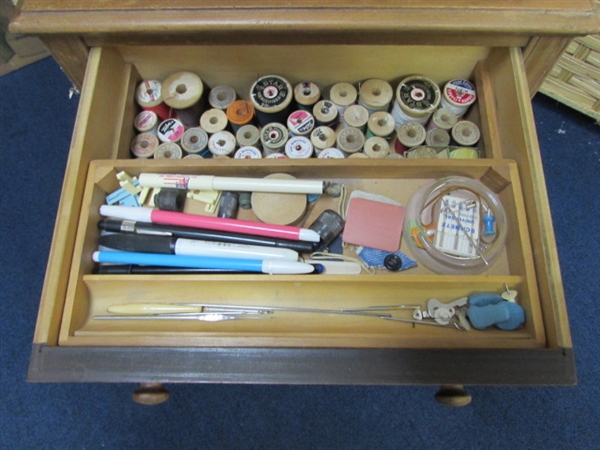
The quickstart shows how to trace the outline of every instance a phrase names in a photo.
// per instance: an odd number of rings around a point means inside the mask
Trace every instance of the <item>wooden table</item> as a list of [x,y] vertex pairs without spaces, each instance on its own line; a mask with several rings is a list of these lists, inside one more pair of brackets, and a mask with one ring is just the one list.
[[281,0],[255,0],[242,2],[206,0],[176,0],[168,2],[156,0],[134,0],[126,2],[115,0],[25,0],[20,2],[20,11],[14,18],[10,27],[13,32],[39,35],[77,88],[82,87],[89,47],[116,44],[193,44],[262,43],[271,42],[300,44],[305,43],[318,44],[324,36],[331,43],[362,44],[417,44],[522,46],[531,93],[536,92],[557,59],[574,36],[596,33],[600,26],[598,12],[600,8],[597,0],[497,0],[492,2],[485,0],[430,0],[426,2],[415,0],[367,0],[360,2],[333,0],[308,0],[293,3]]

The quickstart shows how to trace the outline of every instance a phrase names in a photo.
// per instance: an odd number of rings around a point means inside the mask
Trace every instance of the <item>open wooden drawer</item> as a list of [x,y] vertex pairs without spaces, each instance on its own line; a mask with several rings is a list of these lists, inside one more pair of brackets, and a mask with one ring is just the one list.
[[[91,51],[75,129],[39,315],[29,375],[30,380],[59,381],[126,381],[409,384],[573,384],[575,375],[567,317],[544,181],[520,48],[414,46],[257,46],[196,46],[176,47],[126,46],[95,48]],[[106,194],[118,186],[115,173],[167,172],[260,177],[281,171],[301,178],[322,179],[389,196],[404,204],[423,183],[451,174],[480,179],[490,167],[511,183],[499,195],[508,216],[509,237],[502,255],[494,265],[481,275],[437,275],[423,267],[400,272],[353,276],[331,275],[291,276],[255,275],[94,275],[91,254],[97,248],[99,208]],[[358,82],[373,77],[385,79],[395,86],[404,75],[426,74],[440,84],[452,78],[470,78],[477,84],[478,102],[468,115],[482,130],[481,152],[486,158],[475,160],[344,159],[340,160],[130,160],[129,143],[134,134],[132,123],[137,110],[132,93],[140,79],[163,79],[177,70],[194,70],[210,86],[229,84],[244,98],[257,74],[278,73],[294,83],[311,79],[325,91],[336,81]],[[356,307],[395,303],[422,303],[433,297],[445,302],[477,291],[502,292],[505,284],[519,291],[519,302],[526,310],[526,325],[510,333],[492,329],[466,332],[358,317],[332,317],[327,315],[283,314],[275,320],[207,324],[194,322],[99,322],[92,318],[114,304],[144,301],[212,302],[329,308]],[[308,223],[325,207],[334,206],[325,203],[311,212]]]

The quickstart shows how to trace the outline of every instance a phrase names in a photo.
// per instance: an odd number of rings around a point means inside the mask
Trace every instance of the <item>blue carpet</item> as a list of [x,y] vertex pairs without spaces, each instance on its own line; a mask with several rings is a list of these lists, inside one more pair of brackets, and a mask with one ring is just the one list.
[[438,405],[433,401],[434,387],[276,386],[170,385],[171,399],[165,404],[146,408],[130,401],[132,384],[32,384],[25,381],[35,321],[70,138],[77,107],[77,98],[68,100],[69,82],[52,60],[46,59],[0,79],[1,194],[0,199],[1,234],[0,311],[1,360],[0,449],[236,448],[245,449],[386,449],[409,448],[503,449],[526,448],[578,449],[599,448],[600,352],[600,303],[594,296],[600,294],[599,222],[600,218],[600,129],[592,120],[542,95],[535,96],[534,106],[569,311],[579,382],[576,387],[469,387],[474,403],[462,409],[449,409]]

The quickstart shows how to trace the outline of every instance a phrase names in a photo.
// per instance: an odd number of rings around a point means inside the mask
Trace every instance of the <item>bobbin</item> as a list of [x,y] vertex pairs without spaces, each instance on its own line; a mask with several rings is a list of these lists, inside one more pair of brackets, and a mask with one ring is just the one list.
[[315,118],[315,122],[317,126],[327,126],[331,127],[338,122],[339,113],[338,109],[335,104],[330,101],[326,100],[321,100],[315,104],[312,111]]
[[334,147],[336,140],[336,133],[331,127],[321,126],[314,129],[310,136],[311,142],[314,148],[317,155],[319,155],[320,151],[330,147]]
[[203,129],[199,127],[194,127],[196,128],[191,128],[185,131],[180,141],[180,145],[184,151],[190,154],[196,154],[201,152],[206,149],[208,142],[208,135]]
[[452,137],[455,142],[461,146],[470,147],[476,145],[480,138],[480,131],[476,124],[470,121],[463,120],[456,123],[452,129]]
[[374,136],[369,138],[365,141],[363,152],[370,158],[377,159],[385,158],[389,153],[389,143],[383,138],[378,136]]
[[228,121],[226,113],[220,109],[213,108],[206,111],[201,115],[199,123],[202,129],[206,131],[207,134],[213,134],[225,130],[228,124]]
[[441,107],[433,113],[427,125],[427,132],[434,129],[439,128],[449,131],[457,123],[458,119],[457,115],[451,110],[446,108]]
[[336,141],[339,149],[346,153],[356,153],[360,151],[363,147],[365,140],[364,134],[357,128],[348,127],[343,129],[338,133]]
[[260,133],[257,127],[253,125],[248,124],[241,127],[237,130],[236,134],[236,138],[237,142],[240,147],[248,146],[252,146],[258,148],[261,146],[260,137]]
[[226,85],[220,85],[215,87],[210,90],[208,99],[209,103],[212,108],[222,110],[226,110],[236,99],[237,95],[235,91],[232,86]]
[[149,133],[142,133],[135,136],[132,140],[130,147],[131,153],[137,158],[151,158],[154,154],[159,145],[159,141],[157,137],[153,134]]
[[199,76],[192,72],[188,71],[180,71],[172,74],[163,81],[162,85],[164,102],[169,106],[178,110],[189,108],[199,102],[202,96],[204,87],[202,81]]
[[367,124],[367,130],[366,137],[378,136],[383,138],[388,139],[392,136],[395,129],[395,123],[394,119],[392,115],[385,111],[378,111],[370,115]]
[[403,124],[398,128],[396,141],[394,145],[394,151],[398,154],[403,154],[410,148],[423,144],[426,138],[426,132],[424,128],[419,122],[410,121]]
[[349,105],[345,110],[343,116],[343,122],[345,126],[357,128],[364,133],[369,117],[369,111],[364,107],[360,105]]
[[359,85],[358,104],[364,107],[368,110],[370,115],[378,111],[382,111],[387,112],[393,97],[393,90],[390,84],[384,80],[378,79],[369,79]]
[[208,147],[211,153],[215,156],[228,156],[232,154],[235,149],[236,142],[235,137],[233,134],[227,131],[221,131],[214,134],[209,138]]
[[316,102],[320,100],[321,94],[320,88],[314,83],[310,82],[302,82],[297,84],[294,88],[294,97],[297,104],[298,108],[308,111],[311,111]]
[[183,152],[181,148],[177,143],[171,142],[166,142],[159,145],[154,154],[154,159],[182,159],[183,155]]
[[355,103],[358,95],[357,89],[353,85],[349,83],[344,82],[340,82],[333,85],[330,90],[329,97],[332,103],[334,103],[338,110],[339,114],[339,120],[342,121],[343,114],[346,108],[347,107]]
[[426,145],[436,147],[447,147],[450,143],[450,137],[449,133],[445,130],[440,128],[438,128],[428,131],[427,130],[426,141]]

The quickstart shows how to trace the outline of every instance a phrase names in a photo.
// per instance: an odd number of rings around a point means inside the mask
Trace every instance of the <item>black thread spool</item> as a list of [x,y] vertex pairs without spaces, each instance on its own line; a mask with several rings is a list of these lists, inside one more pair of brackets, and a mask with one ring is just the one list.
[[180,189],[162,188],[154,197],[154,202],[159,210],[181,212],[183,211],[185,203],[185,191]]
[[344,221],[342,217],[334,211],[330,209],[327,209],[322,212],[308,228],[318,233],[321,239],[320,248],[326,248],[342,231],[344,227]]
[[255,110],[257,120],[260,126],[264,126],[270,123],[274,122],[286,125],[287,119],[289,115],[294,109],[293,98],[293,90],[290,84],[285,78],[275,75],[269,75],[259,78],[252,86],[250,92],[250,98]]
[[222,193],[217,214],[217,217],[224,218],[237,218],[239,194],[227,191]]

